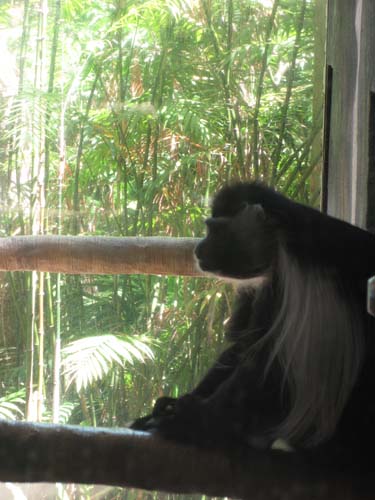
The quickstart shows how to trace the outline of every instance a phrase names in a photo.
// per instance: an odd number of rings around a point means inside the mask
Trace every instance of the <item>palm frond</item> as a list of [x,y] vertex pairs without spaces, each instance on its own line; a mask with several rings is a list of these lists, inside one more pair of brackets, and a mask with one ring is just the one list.
[[112,334],[92,336],[73,341],[62,350],[64,374],[68,387],[74,383],[78,392],[106,376],[115,365],[123,367],[126,363],[133,364],[135,360],[139,362],[145,362],[146,359],[153,359],[153,353],[150,347],[147,345],[145,337],[133,338],[128,337],[122,338]]
[[11,420],[15,420],[18,418],[24,418],[24,413],[19,406],[25,406],[25,391],[23,388],[22,390],[12,393],[0,398],[0,418]]
[[[65,401],[60,405],[59,410],[59,424],[67,424],[73,412],[78,405],[78,401],[74,402]],[[52,420],[52,413],[49,409],[43,413],[43,421],[46,422],[51,422]]]

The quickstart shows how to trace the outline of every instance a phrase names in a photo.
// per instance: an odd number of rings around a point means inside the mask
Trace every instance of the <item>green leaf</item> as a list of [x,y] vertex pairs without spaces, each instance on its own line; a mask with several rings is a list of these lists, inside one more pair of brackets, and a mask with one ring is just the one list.
[[24,414],[20,407],[25,405],[25,389],[24,389],[0,398],[0,418],[3,418],[11,420],[15,420],[18,418],[23,418]]
[[63,369],[68,388],[71,384],[75,384],[77,392],[102,379],[117,365],[123,367],[126,363],[133,364],[134,360],[144,363],[146,359],[153,359],[153,354],[151,349],[145,342],[145,338],[137,339],[126,337],[125,339],[111,334],[86,337],[69,343],[62,351],[63,359]]

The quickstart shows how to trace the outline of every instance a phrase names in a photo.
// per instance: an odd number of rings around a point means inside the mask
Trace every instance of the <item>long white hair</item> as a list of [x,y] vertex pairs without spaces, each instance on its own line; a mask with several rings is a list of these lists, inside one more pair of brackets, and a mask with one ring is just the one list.
[[362,364],[364,339],[364,325],[356,303],[351,302],[348,290],[341,290],[339,281],[328,271],[317,268],[302,266],[280,245],[277,266],[279,292],[281,296],[281,306],[266,337],[271,340],[272,347],[266,371],[277,358],[281,365],[284,375],[284,383],[287,384],[291,407],[288,415],[275,431],[275,435],[290,441],[297,440],[308,446],[313,446],[327,439],[334,430],[358,376]]

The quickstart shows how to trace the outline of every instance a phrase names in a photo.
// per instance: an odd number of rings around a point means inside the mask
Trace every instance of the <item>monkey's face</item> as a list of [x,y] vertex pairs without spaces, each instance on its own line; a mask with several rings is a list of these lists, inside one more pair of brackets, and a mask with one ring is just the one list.
[[206,220],[207,230],[207,236],[196,246],[195,253],[199,267],[204,271],[224,277],[239,279],[245,279],[263,275],[271,266],[277,248],[275,231],[269,222],[261,206],[244,204],[238,213],[233,216],[225,216],[213,217]]

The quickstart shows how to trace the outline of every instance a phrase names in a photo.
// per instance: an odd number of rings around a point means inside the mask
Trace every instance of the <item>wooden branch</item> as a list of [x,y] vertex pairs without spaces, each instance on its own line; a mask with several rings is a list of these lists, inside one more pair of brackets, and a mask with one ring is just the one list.
[[370,500],[373,496],[373,487],[362,477],[358,479],[338,468],[334,471],[328,466],[313,467],[307,458],[299,454],[278,451],[262,452],[250,449],[246,452],[232,456],[217,452],[204,451],[166,441],[146,433],[137,432],[126,429],[119,430],[1,421],[0,426],[0,481],[25,482],[69,482],[114,485],[181,493],[195,493],[255,500],[353,500]]
[[195,266],[193,251],[199,239],[193,238],[135,237],[120,238],[116,237],[68,236],[19,236],[0,239],[0,270],[14,271],[29,270],[35,270],[55,273],[59,272],[70,274],[146,274],[196,276],[202,276]]

